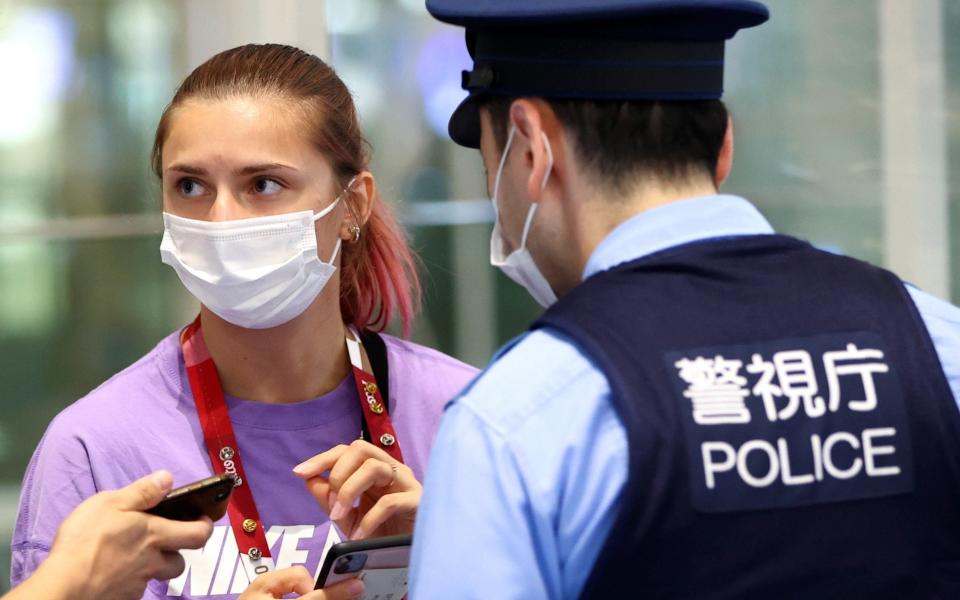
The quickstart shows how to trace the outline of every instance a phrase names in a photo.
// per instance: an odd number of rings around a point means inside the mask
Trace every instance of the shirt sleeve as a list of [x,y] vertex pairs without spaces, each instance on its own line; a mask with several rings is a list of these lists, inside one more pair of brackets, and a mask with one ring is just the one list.
[[960,408],[960,308],[948,303],[912,286],[906,285],[907,289],[916,306],[932,340],[941,365],[956,402]]
[[503,438],[489,428],[469,407],[454,403],[445,414],[429,464],[423,501],[418,512],[411,572],[411,597],[419,599],[476,598],[528,599],[549,598],[547,583],[535,550],[537,546],[529,517],[531,512],[523,491],[523,483],[513,454]]
[[428,466],[424,496],[418,515],[411,578],[412,598],[577,598],[610,532],[627,473],[626,434],[614,411],[606,379],[572,343],[547,329],[532,333],[502,356],[446,411]]
[[97,492],[86,451],[82,442],[70,432],[70,428],[59,416],[51,424],[34,453],[27,469],[23,482],[11,549],[11,583],[13,587],[27,579],[38,567],[47,556],[60,523],[83,500]]

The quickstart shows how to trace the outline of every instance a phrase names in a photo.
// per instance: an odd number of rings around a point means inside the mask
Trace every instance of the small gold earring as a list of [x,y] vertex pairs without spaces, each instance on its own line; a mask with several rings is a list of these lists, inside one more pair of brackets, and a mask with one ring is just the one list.
[[353,235],[352,243],[357,243],[360,239],[361,233],[361,229],[358,224],[354,224],[350,229],[350,231]]

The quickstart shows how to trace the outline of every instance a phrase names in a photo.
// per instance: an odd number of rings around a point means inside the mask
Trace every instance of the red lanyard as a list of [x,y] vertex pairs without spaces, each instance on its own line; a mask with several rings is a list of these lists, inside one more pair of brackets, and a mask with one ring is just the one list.
[[395,460],[402,463],[403,459],[399,444],[389,415],[384,404],[375,376],[364,369],[362,363],[361,347],[359,341],[360,337],[356,330],[351,328],[353,339],[347,337],[346,342],[365,422],[371,437],[371,442],[385,451]]
[[[233,473],[237,479],[228,506],[228,515],[240,553],[249,557],[255,574],[270,570],[273,561],[260,561],[271,556],[265,533],[240,456],[240,450],[233,430],[217,370],[204,341],[199,317],[182,331],[180,340],[188,377],[208,453],[215,473]],[[359,342],[348,339],[347,344],[364,419],[373,444],[384,450],[394,459],[402,463],[402,456],[392,423],[384,405],[375,377],[362,368]]]

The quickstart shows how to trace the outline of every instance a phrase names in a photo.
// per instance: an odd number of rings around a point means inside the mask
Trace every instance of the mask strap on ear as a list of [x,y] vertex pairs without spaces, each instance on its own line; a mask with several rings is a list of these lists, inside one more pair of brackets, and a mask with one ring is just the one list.
[[[360,225],[360,221],[355,211],[350,202],[345,202],[345,205],[350,213],[354,221],[355,226],[359,232]],[[356,241],[358,240],[353,240]]]
[[333,252],[329,261],[326,263],[332,266],[335,261],[342,247],[342,239],[338,236]]
[[526,243],[529,231],[531,227],[533,220],[535,214],[539,205],[538,203],[532,203],[527,216],[524,227],[521,240],[520,249],[526,248]]
[[548,163],[541,185],[541,190],[544,189],[551,174],[554,163],[554,158],[549,140],[545,132],[541,131],[541,133],[548,158]]
[[354,176],[348,183],[343,190],[332,203],[314,215],[313,220],[315,222],[326,216],[333,211],[344,195],[352,186],[358,177]]
[[498,167],[498,175],[501,173],[504,167],[509,150],[516,132],[516,127],[513,125],[511,125],[501,158]]
[[[541,185],[541,189],[545,188],[547,182],[552,171],[554,159],[550,143],[545,133],[541,131],[546,150],[548,157],[548,165]],[[532,203],[525,222],[521,240],[520,248],[525,248],[528,235],[534,216],[540,203],[536,202]]]
[[338,197],[338,199],[351,189],[353,185],[356,181],[359,175],[356,175],[351,178],[343,189]]
[[318,221],[327,215],[334,210],[337,205],[340,201],[339,195],[332,203],[320,211],[314,214],[313,219],[314,222]]

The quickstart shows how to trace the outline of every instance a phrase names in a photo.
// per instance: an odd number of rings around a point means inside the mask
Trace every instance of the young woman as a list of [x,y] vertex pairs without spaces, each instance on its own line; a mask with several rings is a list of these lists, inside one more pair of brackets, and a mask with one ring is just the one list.
[[[400,227],[378,195],[351,95],[332,69],[316,57],[288,46],[250,45],[223,52],[199,67],[183,82],[159,122],[152,164],[162,182],[165,231],[160,253],[201,305],[197,320],[163,340],[150,353],[65,410],[51,423],[27,470],[13,544],[12,578],[15,585],[33,572],[49,551],[56,527],[77,504],[100,490],[118,488],[158,468],[170,470],[179,484],[201,479],[216,471],[238,476],[227,517],[217,523],[204,549],[185,552],[186,570],[171,582],[151,582],[145,598],[236,598],[260,572],[300,565],[315,575],[324,552],[342,536],[328,521],[331,512],[344,534],[358,537],[410,531],[428,453],[444,404],[474,376],[474,369],[440,353],[389,336],[372,334],[397,316],[408,333],[419,293],[412,255]],[[293,467],[326,449],[331,449],[294,474]]]

